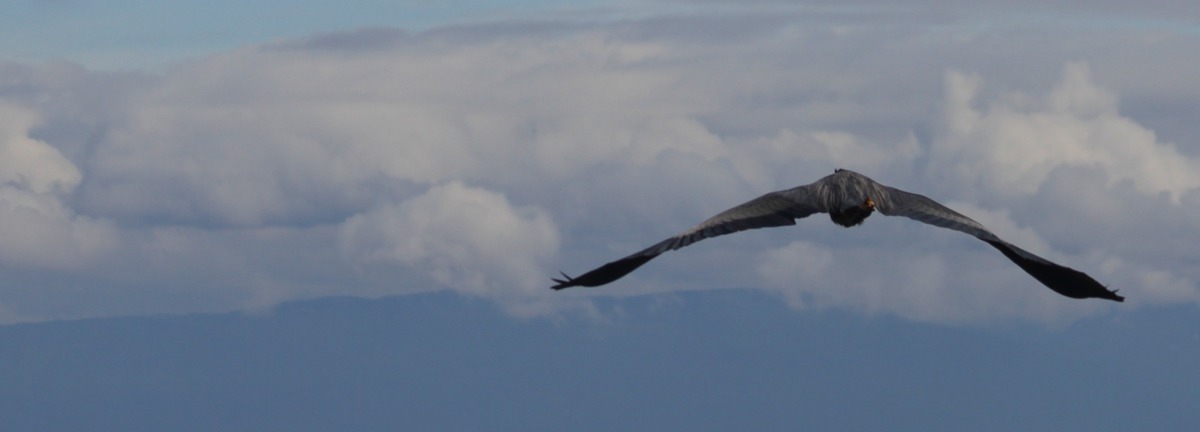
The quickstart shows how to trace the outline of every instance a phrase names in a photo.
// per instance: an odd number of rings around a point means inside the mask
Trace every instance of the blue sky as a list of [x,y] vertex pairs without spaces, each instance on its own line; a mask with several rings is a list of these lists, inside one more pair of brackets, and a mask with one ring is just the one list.
[[[863,1],[838,5],[825,2],[754,2],[742,5],[736,2],[638,1],[633,0],[558,2],[538,0],[422,1],[352,1],[337,3],[322,1],[262,1],[249,4],[234,2],[162,2],[131,0],[103,2],[88,0],[21,0],[13,3],[0,21],[7,32],[0,48],[7,58],[34,61],[64,59],[103,69],[157,69],[181,60],[263,42],[366,27],[393,27],[418,31],[440,26],[501,20],[562,19],[598,20],[753,9],[768,10],[881,10],[879,2]],[[1075,8],[1068,2],[1032,2],[1007,9],[969,3],[944,3],[923,1],[888,5],[881,9],[898,10],[917,8],[919,13],[934,16],[953,14],[988,16],[977,20],[981,26],[993,21],[1051,21],[1059,25],[1065,22],[1087,27],[1164,29],[1193,34],[1199,31],[1193,16],[1172,14],[1189,8],[1185,2],[1161,2],[1159,6],[1131,10],[1119,4],[1089,4],[1091,8]]]
[[463,23],[508,18],[534,17],[591,10],[621,8],[624,2],[573,2],[568,7],[556,2],[536,0],[439,2],[431,1],[351,1],[338,3],[322,1],[203,2],[162,2],[135,0],[105,2],[86,0],[19,0],[0,20],[7,31],[0,50],[10,58],[34,61],[64,59],[103,69],[158,69],[173,62],[247,45],[285,38],[367,27],[393,27],[416,30],[454,23]]

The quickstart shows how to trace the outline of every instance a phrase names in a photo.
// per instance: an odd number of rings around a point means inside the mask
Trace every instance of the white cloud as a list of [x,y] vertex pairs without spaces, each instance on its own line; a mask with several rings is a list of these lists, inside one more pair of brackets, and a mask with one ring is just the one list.
[[117,244],[115,229],[109,222],[76,215],[62,200],[74,190],[81,180],[81,172],[56,149],[45,143],[29,137],[29,130],[37,124],[36,113],[20,107],[0,102],[0,221],[0,262],[12,265],[65,269],[76,267],[96,258]]
[[108,142],[93,155],[94,173],[82,203],[89,211],[118,218],[146,216],[189,223],[199,219],[238,227],[287,222],[306,215],[327,218],[345,215],[320,215],[330,208],[358,211],[373,205],[366,190],[382,182],[404,182],[416,186],[461,179],[515,185],[550,176],[560,176],[601,161],[640,165],[671,149],[714,159],[721,156],[720,142],[688,113],[705,107],[672,102],[679,90],[660,90],[671,85],[672,71],[641,67],[638,62],[663,50],[657,44],[619,43],[585,32],[541,41],[522,38],[467,42],[444,49],[431,49],[399,32],[378,33],[387,50],[348,54],[281,44],[235,51],[181,68],[132,101],[128,117],[109,133]]
[[821,246],[801,241],[796,241],[784,247],[763,252],[758,271],[764,281],[763,287],[779,293],[795,308],[811,307],[820,308],[837,307],[858,309],[871,313],[892,313],[912,319],[935,321],[952,321],[963,320],[971,306],[958,300],[947,284],[949,276],[946,262],[940,256],[907,251],[904,258],[884,257],[897,251],[892,250]]
[[507,303],[516,302],[514,307],[533,301],[546,292],[546,263],[557,252],[559,240],[556,227],[544,211],[534,207],[512,206],[504,196],[487,190],[454,182],[433,187],[424,194],[395,205],[390,204],[352,217],[342,224],[339,235],[342,254],[357,265],[403,265],[411,272],[426,274],[446,288],[472,295],[497,299]]
[[1061,81],[1044,97],[1015,94],[982,107],[976,106],[982,80],[977,76],[951,72],[947,74],[943,132],[932,144],[933,168],[941,170],[949,169],[958,185],[963,188],[981,187],[991,195],[1009,197],[1034,194],[1054,169],[1064,166],[1100,166],[1110,175],[1110,181],[1130,180],[1141,192],[1151,194],[1167,191],[1177,203],[1181,195],[1200,186],[1200,160],[1181,154],[1172,144],[1157,142],[1154,132],[1119,114],[1116,96],[1092,84],[1088,67],[1080,63],[1070,63],[1064,69]]
[[88,263],[117,246],[118,240],[115,228],[106,221],[75,215],[60,202],[52,197],[32,193],[9,187],[1,187],[0,192],[0,219],[5,220],[0,226],[0,262],[23,266],[44,267],[58,269],[68,269]]
[[81,172],[55,148],[28,136],[29,130],[35,126],[38,120],[36,112],[0,101],[0,184],[17,188],[38,194],[55,194],[60,195],[68,193],[77,186],[81,178]]

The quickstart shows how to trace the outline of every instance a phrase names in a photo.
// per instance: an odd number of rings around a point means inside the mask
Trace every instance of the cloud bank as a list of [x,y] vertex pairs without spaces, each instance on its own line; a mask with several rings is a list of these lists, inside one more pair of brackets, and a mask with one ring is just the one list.
[[758,194],[813,181],[839,167],[856,169],[890,185],[923,193],[961,209],[1012,242],[1095,276],[1130,297],[1125,308],[1200,302],[1194,244],[1200,237],[1200,133],[1194,123],[1169,120],[1200,113],[1200,65],[1190,60],[1196,36],[1165,26],[1104,28],[1017,20],[982,28],[968,16],[909,21],[910,14],[884,8],[869,14],[764,10],[749,5],[738,14],[684,14],[615,21],[498,22],[447,27],[419,33],[390,29],[365,29],[249,46],[179,64],[159,74],[95,72],[66,63],[0,65],[0,321],[269,307],[279,301],[328,295],[379,296],[445,289],[496,301],[518,315],[532,316],[585,305],[588,296],[734,287],[766,288],[798,308],[850,308],[936,322],[975,322],[1009,318],[1060,321],[1113,310],[1109,305],[1058,298],[982,243],[955,233],[879,216],[850,231],[814,217],[795,227],[714,239],[664,257],[618,283],[598,290],[552,293],[546,279],[560,269],[573,273],[625,255]]

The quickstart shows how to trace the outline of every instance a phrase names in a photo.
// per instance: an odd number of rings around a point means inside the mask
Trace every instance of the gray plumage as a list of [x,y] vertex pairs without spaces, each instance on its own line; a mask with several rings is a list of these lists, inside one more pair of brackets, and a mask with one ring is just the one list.
[[558,290],[575,286],[595,287],[617,280],[664,252],[681,248],[704,239],[751,229],[794,225],[796,220],[818,213],[827,213],[835,223],[847,227],[859,225],[875,210],[887,216],[901,216],[937,226],[967,233],[991,245],[1036,279],[1054,291],[1071,298],[1102,298],[1120,302],[1124,299],[1084,273],[1056,264],[1002,240],[981,224],[925,196],[882,185],[863,175],[849,170],[839,169],[834,173],[811,184],[769,193],[720,213],[681,233],[619,260],[611,262],[575,278],[563,274],[564,279],[553,279],[557,284],[551,288]]

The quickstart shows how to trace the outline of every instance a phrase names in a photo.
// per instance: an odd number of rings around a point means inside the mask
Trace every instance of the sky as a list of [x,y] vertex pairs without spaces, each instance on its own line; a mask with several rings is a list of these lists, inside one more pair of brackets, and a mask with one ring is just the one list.
[[[239,3],[49,0],[23,1],[0,24],[0,216],[0,323],[154,314],[268,310],[281,302],[330,296],[380,297],[442,290],[493,302],[516,319],[594,313],[595,297],[731,288],[761,289],[797,311],[834,309],[949,325],[1033,322],[1051,325],[1200,302],[1196,241],[1200,236],[1200,57],[1200,14],[1190,2],[1151,2],[1132,9],[1120,2],[1016,2],[1000,8],[983,2],[781,2],[661,1],[583,2],[567,8],[540,1]],[[791,227],[714,239],[660,258],[627,278],[601,289],[548,292],[549,276],[580,273],[681,231],[714,213],[769,191],[810,183],[840,167],[940,200],[1028,250],[1092,275],[1129,298],[1124,304],[1061,299],[984,244],[961,234],[880,216],[848,231],[815,216]]]
[[[1200,62],[1200,9],[1191,1],[757,1],[694,0],[402,2],[17,0],[0,15],[0,385],[0,422],[27,430],[625,429],[662,429],[1127,430],[1191,430],[1197,422],[1200,351]],[[814,215],[792,226],[711,239],[667,254],[604,288],[551,291],[551,276],[581,273],[674,235],[722,210],[768,192],[813,182],[839,168],[853,169],[888,185],[927,195],[975,219],[1009,242],[1090,275],[1128,298],[1124,303],[1064,298],[1048,290],[992,248],[968,235],[877,214],[851,230]]]

